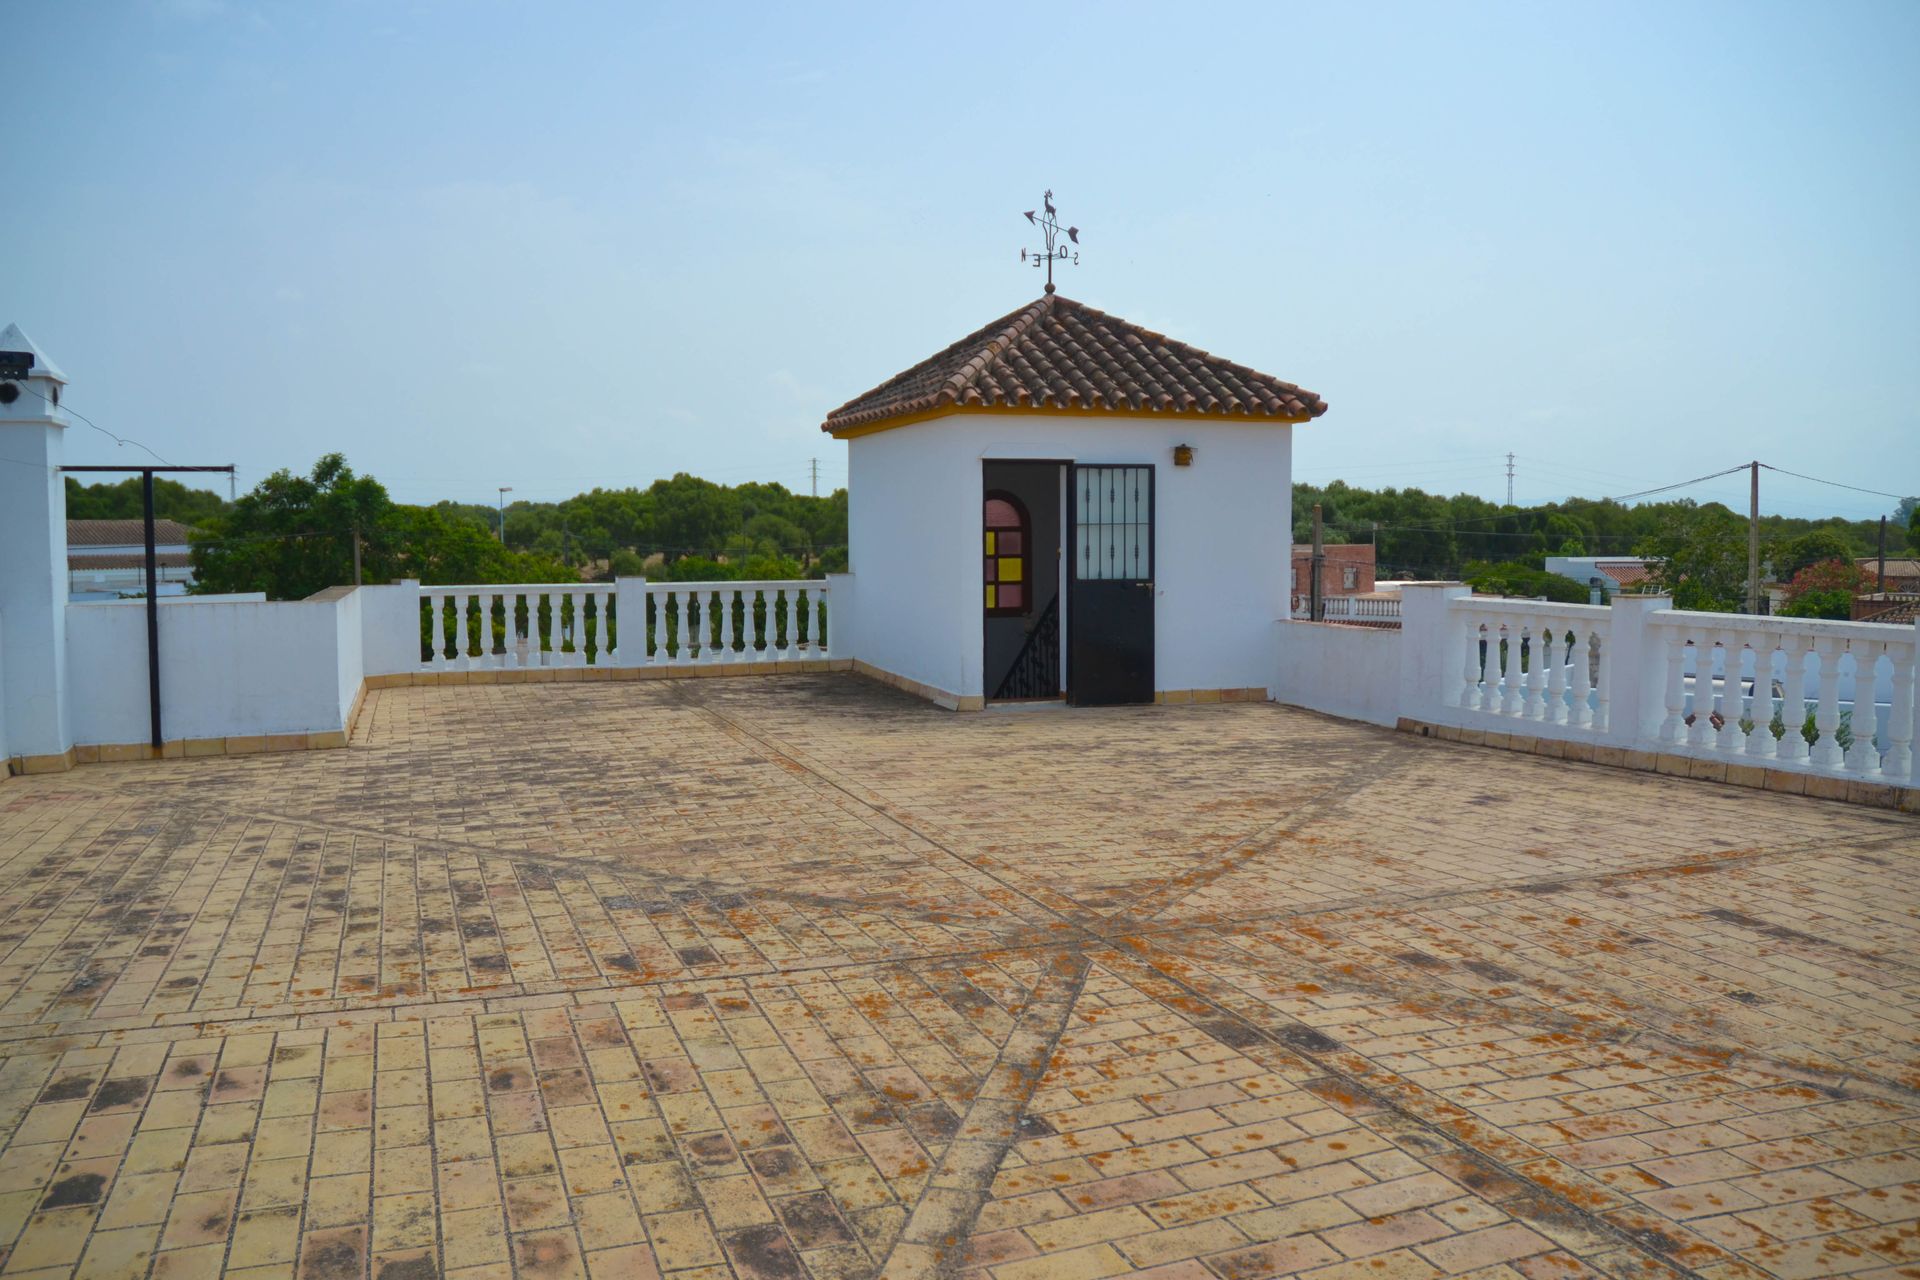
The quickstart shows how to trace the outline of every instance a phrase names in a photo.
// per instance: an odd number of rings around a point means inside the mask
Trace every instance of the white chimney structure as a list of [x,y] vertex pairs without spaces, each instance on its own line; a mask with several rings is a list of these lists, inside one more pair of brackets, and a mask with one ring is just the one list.
[[61,471],[68,418],[60,404],[66,378],[15,323],[0,331],[0,352],[30,353],[34,360],[25,378],[0,378],[0,549],[0,681],[0,762],[9,761],[17,772],[57,771],[71,766],[73,739],[67,696],[66,619],[67,594],[65,482]]

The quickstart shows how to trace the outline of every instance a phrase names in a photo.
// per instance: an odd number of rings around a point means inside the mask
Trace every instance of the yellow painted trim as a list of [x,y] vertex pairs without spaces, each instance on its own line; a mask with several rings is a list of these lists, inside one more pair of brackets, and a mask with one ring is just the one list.
[[998,405],[967,405],[953,404],[935,410],[879,420],[830,432],[834,439],[846,440],[961,414],[994,415],[1036,415],[1144,420],[1178,419],[1183,421],[1238,422],[1260,425],[1298,425],[1312,421],[1309,416],[1286,417],[1232,413],[1211,413],[1189,410],[1144,410],[1073,407]]

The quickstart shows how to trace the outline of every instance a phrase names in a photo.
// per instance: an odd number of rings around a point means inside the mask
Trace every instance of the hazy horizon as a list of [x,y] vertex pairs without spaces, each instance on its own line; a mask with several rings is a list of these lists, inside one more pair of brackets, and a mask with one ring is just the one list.
[[[1083,264],[1060,275],[1066,295],[1317,391],[1332,408],[1295,434],[1295,479],[1504,497],[1510,449],[1519,504],[1637,492],[1754,458],[1889,494],[1920,490],[1917,258],[1920,9],[1901,4],[1329,9],[1269,6],[971,9],[967,22],[885,6],[634,12],[625,6],[168,3],[11,8],[14,57],[0,99],[31,160],[0,220],[16,261],[0,305],[68,373],[70,407],[178,462],[240,464],[240,486],[337,450],[405,501],[560,498],[686,471],[718,481],[772,480],[804,493],[816,457],[822,493],[845,484],[845,448],[817,431],[828,410],[1040,293],[1016,258],[1043,187],[1082,231]],[[1762,509],[1791,516],[1878,516],[1894,500],[1767,474]],[[70,462],[138,461],[82,426],[69,435]],[[1744,476],[1676,494],[1745,509]]]

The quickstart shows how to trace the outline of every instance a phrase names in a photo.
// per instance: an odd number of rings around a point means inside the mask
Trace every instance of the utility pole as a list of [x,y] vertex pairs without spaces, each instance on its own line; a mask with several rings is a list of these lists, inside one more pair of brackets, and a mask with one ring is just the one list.
[[1324,560],[1322,517],[1322,505],[1316,502],[1312,509],[1312,546],[1310,564],[1310,619],[1317,622],[1323,620],[1324,605],[1322,586],[1322,568]]
[[1516,455],[1510,451],[1506,456],[1507,460],[1506,473],[1507,482],[1506,505],[1510,506],[1514,505],[1514,491],[1513,487],[1515,470],[1514,464]]
[[1886,591],[1885,570],[1886,548],[1886,540],[1888,520],[1884,514],[1879,520],[1878,543],[1878,571],[1877,575],[1878,583],[1877,590],[1883,595]]
[[505,546],[504,531],[504,494],[513,491],[511,486],[499,486],[498,491],[499,513],[499,539],[501,544]]
[[1750,615],[1757,615],[1759,611],[1760,583],[1759,530],[1759,475],[1760,465],[1756,460],[1750,463],[1750,513],[1748,547],[1748,582],[1746,612]]
[[811,493],[814,498],[818,498],[818,458],[810,459],[811,479]]

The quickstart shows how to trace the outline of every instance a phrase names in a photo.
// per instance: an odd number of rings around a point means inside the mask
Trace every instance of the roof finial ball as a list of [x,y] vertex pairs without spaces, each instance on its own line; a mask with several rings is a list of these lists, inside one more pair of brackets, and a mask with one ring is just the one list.
[[[1030,223],[1042,229],[1045,239],[1045,250],[1021,248],[1020,260],[1039,269],[1044,261],[1047,277],[1044,292],[1048,295],[1054,294],[1056,289],[1053,279],[1053,268],[1056,261],[1078,265],[1078,228],[1074,226],[1060,227],[1050,188],[1043,195],[1043,213],[1035,210],[1025,211],[1024,215]],[[1059,237],[1063,230],[1071,246],[1059,243]]]

